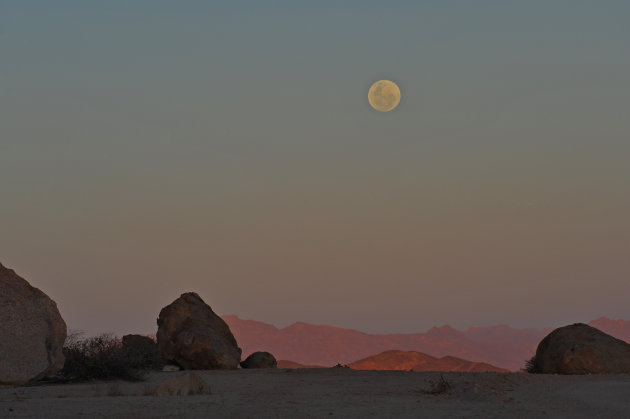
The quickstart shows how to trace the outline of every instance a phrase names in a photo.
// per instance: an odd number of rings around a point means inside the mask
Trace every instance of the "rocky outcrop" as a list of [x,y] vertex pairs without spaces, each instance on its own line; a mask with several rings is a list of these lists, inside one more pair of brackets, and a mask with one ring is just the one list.
[[54,374],[63,367],[64,361],[62,349],[67,333],[66,325],[59,312],[56,303],[40,290],[31,286],[28,282],[19,276],[12,270],[6,268],[0,264],[0,325],[2,332],[0,339],[0,384],[22,385],[35,380]]
[[157,387],[154,393],[155,396],[178,396],[199,395],[210,394],[210,389],[207,383],[197,374],[191,372],[187,372],[177,377],[171,378],[164,381]]
[[277,362],[275,358],[271,353],[267,352],[254,352],[243,361],[240,363],[241,367],[245,369],[262,368],[277,368]]
[[158,352],[164,360],[178,365],[184,369],[234,369],[238,367],[242,350],[238,347],[235,339],[226,323],[218,316],[212,310],[196,293],[189,292],[183,294],[172,303],[161,310],[157,321],[158,325],[157,340]]
[[554,330],[539,343],[533,363],[533,370],[542,373],[567,374],[624,373],[630,373],[630,344],[617,339],[597,329],[581,323],[559,328]]

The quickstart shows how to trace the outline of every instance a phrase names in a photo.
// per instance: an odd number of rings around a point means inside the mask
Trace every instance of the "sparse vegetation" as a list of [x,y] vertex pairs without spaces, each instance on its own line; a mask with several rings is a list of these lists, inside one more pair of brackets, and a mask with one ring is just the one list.
[[122,343],[123,349],[128,357],[130,357],[133,364],[136,368],[143,369],[161,370],[165,364],[164,360],[159,356],[157,346],[153,338],[137,335],[128,335],[122,337]]
[[145,346],[137,346],[123,345],[119,338],[111,334],[102,334],[98,336],[83,339],[83,333],[75,332],[70,334],[63,349],[65,364],[58,377],[59,381],[70,382],[97,380],[112,380],[119,379],[131,381],[142,381],[145,370],[157,368],[163,364],[156,353],[148,351]]
[[107,390],[107,396],[114,397],[120,396],[124,395],[118,383],[113,383],[111,384],[110,384]]
[[441,374],[439,379],[435,381],[430,381],[430,388],[427,390],[422,390],[422,393],[426,394],[435,395],[445,393],[451,390],[452,386],[450,382],[445,379]]
[[522,371],[529,373],[535,374],[537,373],[541,373],[541,372],[537,365],[535,356],[534,356],[528,360],[526,360],[525,366]]

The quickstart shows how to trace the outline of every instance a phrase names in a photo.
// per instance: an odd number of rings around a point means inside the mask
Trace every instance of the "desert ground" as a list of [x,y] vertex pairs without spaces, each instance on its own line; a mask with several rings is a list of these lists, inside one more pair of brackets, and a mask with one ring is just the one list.
[[[75,384],[52,384],[13,388],[9,387],[0,388],[0,417],[29,417],[33,418],[74,417],[160,418],[171,417],[287,418],[330,417],[463,418],[626,418],[630,417],[630,374],[569,376],[516,373],[440,373],[389,371],[359,371],[340,368],[321,369],[233,370],[196,371],[210,385],[211,395],[158,397],[147,395],[161,382],[182,372],[151,372],[143,382],[98,382]],[[437,394],[427,393],[443,376],[452,388]]]

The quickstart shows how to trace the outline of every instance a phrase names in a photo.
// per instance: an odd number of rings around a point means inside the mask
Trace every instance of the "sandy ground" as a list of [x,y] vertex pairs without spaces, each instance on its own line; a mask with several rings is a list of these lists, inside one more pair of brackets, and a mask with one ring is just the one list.
[[[483,373],[423,373],[392,371],[360,371],[332,368],[329,369],[197,371],[210,385],[211,395],[159,397],[144,395],[165,379],[181,374],[181,372],[153,372],[144,383],[102,382],[10,388],[0,388],[0,417],[30,417],[34,418],[77,417],[158,418],[167,417],[293,418],[314,417],[477,418],[630,418],[630,375],[568,376]],[[432,383],[440,380],[440,374],[453,386],[449,391],[439,394],[426,394]]]

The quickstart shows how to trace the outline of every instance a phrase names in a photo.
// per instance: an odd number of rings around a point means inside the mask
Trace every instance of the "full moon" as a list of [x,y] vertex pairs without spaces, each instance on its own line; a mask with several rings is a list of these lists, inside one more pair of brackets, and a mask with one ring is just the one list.
[[371,106],[376,110],[382,112],[388,112],[396,108],[400,102],[401,96],[401,92],[397,84],[389,80],[379,80],[370,87],[368,94],[368,100]]

